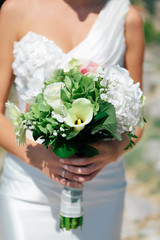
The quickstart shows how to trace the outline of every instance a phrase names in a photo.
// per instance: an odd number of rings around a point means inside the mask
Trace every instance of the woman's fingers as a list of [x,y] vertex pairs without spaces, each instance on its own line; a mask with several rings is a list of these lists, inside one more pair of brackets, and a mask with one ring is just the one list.
[[[54,173],[49,175],[51,176],[51,178],[64,186],[67,186],[73,188],[78,188],[82,187],[82,183],[90,181],[97,175],[100,170],[101,169],[97,167],[93,167],[93,170],[88,172],[91,172],[88,174],[81,175],[79,174],[73,173],[69,171],[64,169],[65,168],[58,168],[57,167],[56,172],[54,168]],[[85,172],[87,173],[87,171]]]
[[65,170],[61,168],[58,168],[54,169],[54,172],[50,172],[50,178],[56,181],[64,186],[67,186],[73,188],[78,188],[82,187],[82,183],[79,182],[74,179],[76,179],[76,175]]
[[56,181],[62,185],[65,186],[73,188],[78,188],[82,187],[82,184],[78,182],[74,181],[71,181],[58,175],[52,178],[52,179]]
[[78,158],[73,158],[59,159],[59,161],[62,165],[63,164],[78,166],[85,166],[95,162],[100,158],[99,156],[97,157],[98,156],[91,158],[80,158],[76,157]]
[[82,183],[90,181],[94,178],[95,178],[95,177],[100,171],[100,169],[97,170],[92,173],[88,175],[75,175],[74,180],[79,182]]
[[63,165],[63,168],[69,172],[80,175],[89,175],[102,167],[101,166],[102,163],[99,161],[100,162],[95,162],[89,165],[85,166],[79,166],[67,165]]

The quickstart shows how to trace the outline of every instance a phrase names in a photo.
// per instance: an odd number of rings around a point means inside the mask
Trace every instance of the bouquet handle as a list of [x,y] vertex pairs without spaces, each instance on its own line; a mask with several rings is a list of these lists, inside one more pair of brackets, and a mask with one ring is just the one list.
[[82,229],[83,221],[83,206],[82,208],[83,200],[83,188],[79,188],[73,189],[75,188],[64,187],[62,191],[61,197],[60,214],[60,229],[64,229],[68,231],[72,229],[76,229],[79,227],[81,227]]

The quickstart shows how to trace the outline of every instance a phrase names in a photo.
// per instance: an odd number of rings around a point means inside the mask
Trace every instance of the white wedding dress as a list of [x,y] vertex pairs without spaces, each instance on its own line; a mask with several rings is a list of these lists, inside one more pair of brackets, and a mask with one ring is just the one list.
[[[0,224],[1,240],[99,240],[120,240],[120,236],[124,203],[124,198],[126,186],[125,175],[125,171],[123,158],[118,159],[117,161],[108,165],[90,182],[84,184],[84,222],[83,229],[74,230],[69,232],[63,231],[59,229],[59,219],[60,197],[63,186],[50,179],[38,169],[26,164],[20,159],[8,153],[6,156],[5,161],[0,190]],[[49,40],[44,36],[34,32],[28,32],[19,42],[15,42],[13,51],[14,55],[13,70],[16,77],[15,81],[19,99],[19,108],[24,111],[26,98],[32,94],[36,94],[43,83],[40,76],[32,77],[38,72],[45,68],[50,71],[59,66],[65,65],[68,61],[74,57],[86,61],[91,60],[96,62],[103,66],[114,64],[118,64],[122,67],[124,62],[125,44],[124,28],[126,15],[130,5],[129,0],[109,0],[106,3],[85,39],[81,43],[66,54],[62,50],[53,40]]]

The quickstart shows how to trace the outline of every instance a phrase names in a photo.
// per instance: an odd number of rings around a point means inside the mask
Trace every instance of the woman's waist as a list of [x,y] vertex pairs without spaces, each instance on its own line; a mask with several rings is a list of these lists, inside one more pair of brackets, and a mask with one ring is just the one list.
[[[30,165],[25,163],[24,161],[17,157],[9,153],[7,153],[5,159],[4,170],[3,175],[7,175],[5,176],[9,178],[21,178],[21,179],[25,178],[26,181],[42,181],[52,185],[54,181],[51,179],[40,170]],[[117,175],[118,173],[123,175],[123,174],[125,171],[125,166],[124,159],[125,158],[121,157],[114,162],[112,162],[105,166],[98,175],[101,178],[103,176],[109,177],[109,179],[112,174],[116,174]]]
[[[23,199],[26,201],[34,201],[46,204],[50,203],[55,204],[59,204],[61,192],[63,188],[63,186],[51,179],[39,170],[25,163],[20,159],[8,153],[6,156],[5,161],[4,170],[2,176],[2,182],[0,192],[2,195],[6,195],[15,198],[19,199]],[[108,165],[90,182],[84,184],[85,192],[87,193],[88,197],[93,195],[93,191],[94,192],[98,191],[98,194],[105,196],[113,194],[118,191],[122,191],[125,186],[125,171],[123,159],[118,159],[117,162]]]

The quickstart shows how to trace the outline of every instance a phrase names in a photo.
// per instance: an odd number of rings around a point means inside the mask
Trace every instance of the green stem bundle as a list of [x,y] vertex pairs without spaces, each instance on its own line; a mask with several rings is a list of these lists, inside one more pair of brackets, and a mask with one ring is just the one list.
[[62,229],[68,231],[75,229],[78,229],[76,228],[81,227],[82,230],[83,220],[83,216],[82,216],[78,218],[71,218],[60,216],[60,229]]

